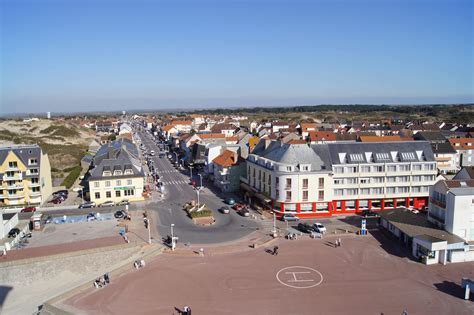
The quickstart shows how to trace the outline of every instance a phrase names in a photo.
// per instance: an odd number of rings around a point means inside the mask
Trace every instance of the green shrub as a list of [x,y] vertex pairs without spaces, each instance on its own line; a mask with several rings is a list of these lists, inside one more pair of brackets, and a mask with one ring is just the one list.
[[80,165],[76,166],[75,166],[68,175],[63,181],[61,185],[66,187],[67,189],[71,188],[74,183],[79,176],[82,169]]
[[212,216],[212,211],[210,210],[206,210],[206,209],[198,212],[194,211],[190,213],[191,218],[195,218],[210,217]]

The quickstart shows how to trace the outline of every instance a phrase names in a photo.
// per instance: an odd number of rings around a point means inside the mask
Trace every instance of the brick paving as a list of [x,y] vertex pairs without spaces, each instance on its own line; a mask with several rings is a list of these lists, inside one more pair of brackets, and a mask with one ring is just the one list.
[[[474,314],[474,303],[462,300],[462,290],[459,285],[462,276],[474,278],[474,263],[426,266],[410,260],[397,245],[379,236],[353,236],[344,238],[341,247],[333,248],[334,237],[321,240],[279,240],[280,253],[276,257],[267,252],[273,245],[259,248],[252,251],[219,255],[187,256],[162,255],[148,262],[144,269],[131,272],[117,278],[106,288],[98,290],[92,288],[62,302],[75,313],[100,314],[174,314],[185,305],[190,305],[195,314],[309,314],[400,314],[405,310],[410,314]],[[315,269],[322,274],[322,283],[309,288],[298,289],[287,286],[294,280],[289,276],[277,278],[277,273],[290,266],[303,266]]]

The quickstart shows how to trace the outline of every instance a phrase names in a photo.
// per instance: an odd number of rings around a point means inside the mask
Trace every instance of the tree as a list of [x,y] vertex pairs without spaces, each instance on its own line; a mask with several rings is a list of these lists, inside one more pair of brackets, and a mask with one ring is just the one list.
[[111,134],[108,136],[108,140],[111,141],[115,141],[116,139],[116,135],[115,134]]

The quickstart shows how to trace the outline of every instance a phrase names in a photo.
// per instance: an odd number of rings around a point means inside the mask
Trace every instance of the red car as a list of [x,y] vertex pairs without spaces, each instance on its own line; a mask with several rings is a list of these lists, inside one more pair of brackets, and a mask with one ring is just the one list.
[[26,207],[22,209],[21,212],[35,212],[37,210],[36,207]]
[[239,211],[244,208],[244,205],[242,204],[237,203],[233,205],[233,209],[237,211]]

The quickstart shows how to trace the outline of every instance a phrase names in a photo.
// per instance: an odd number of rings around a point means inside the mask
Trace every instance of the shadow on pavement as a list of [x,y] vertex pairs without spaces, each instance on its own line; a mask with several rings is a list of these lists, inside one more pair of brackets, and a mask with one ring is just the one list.
[[402,258],[407,258],[413,261],[418,261],[410,254],[409,249],[402,244],[399,239],[395,237],[390,235],[386,232],[378,231],[373,231],[369,233],[380,243],[380,247],[388,253],[388,254]]
[[4,303],[9,293],[13,288],[14,287],[2,285],[0,287],[0,311],[3,309]]
[[[440,283],[435,283],[434,285],[437,289],[438,290],[449,295],[462,299],[464,299],[464,296],[465,290],[461,285],[451,281],[444,281]],[[474,301],[474,295],[472,292],[470,295],[470,301]]]

